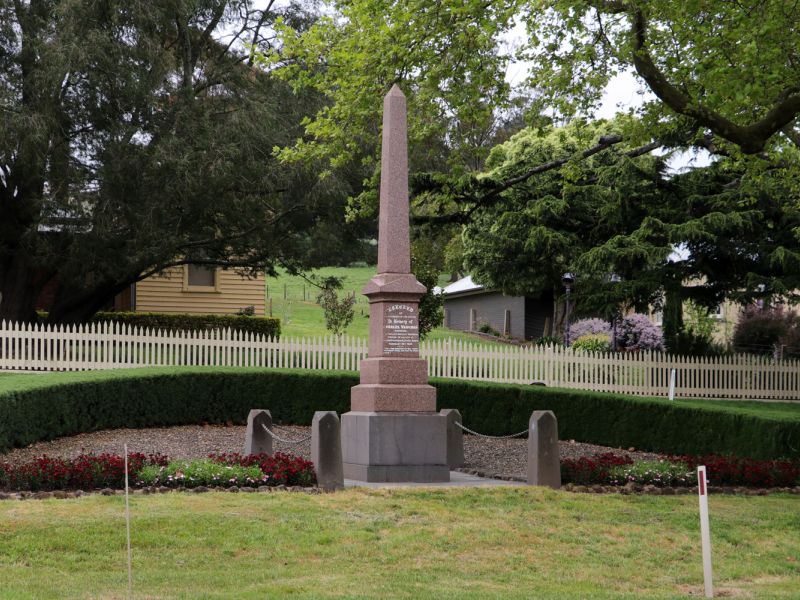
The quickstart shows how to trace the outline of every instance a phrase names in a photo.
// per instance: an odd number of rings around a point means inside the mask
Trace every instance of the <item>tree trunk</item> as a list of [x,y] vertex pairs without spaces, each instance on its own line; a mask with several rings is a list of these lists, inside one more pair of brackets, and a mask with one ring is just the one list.
[[0,263],[0,320],[32,323],[37,321],[36,306],[36,301],[42,289],[52,275],[48,273],[37,273],[28,260],[22,253],[16,252],[14,256]]
[[70,324],[87,322],[94,314],[109,305],[117,295],[131,285],[137,278],[116,282],[105,281],[89,290],[79,292],[65,288],[61,288],[48,315],[47,323]]
[[681,287],[676,286],[666,291],[666,297],[663,309],[663,317],[662,326],[665,342],[668,350],[674,353],[678,351],[678,340],[680,332],[683,330],[683,295]]

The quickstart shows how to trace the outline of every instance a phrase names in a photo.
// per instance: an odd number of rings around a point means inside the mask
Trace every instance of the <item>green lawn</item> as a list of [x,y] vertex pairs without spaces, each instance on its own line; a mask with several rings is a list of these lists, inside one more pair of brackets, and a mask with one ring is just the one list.
[[[682,598],[702,595],[702,575],[696,498],[582,495],[532,488],[352,491],[316,496],[287,493],[261,494],[174,494],[131,498],[134,593],[135,598],[352,598]],[[125,598],[126,582],[124,498],[99,496],[74,500],[0,501],[0,583],[4,599],[41,598]],[[776,494],[768,497],[711,497],[710,504],[714,569],[717,593],[740,597],[796,597],[800,584],[800,498]]]
[[[267,278],[267,293],[272,302],[272,315],[281,319],[282,336],[300,337],[323,336],[331,335],[325,327],[323,310],[315,301],[318,290],[301,277],[288,275],[283,271],[278,278]],[[360,294],[363,287],[376,272],[374,267],[325,267],[317,270],[313,273],[321,278],[335,276],[343,279],[343,293],[355,292],[357,299],[354,320],[346,331],[348,335],[367,338],[369,328],[368,319],[369,311],[366,298]],[[487,346],[497,343],[466,333],[448,330],[442,327],[431,332],[427,339],[436,340],[440,339],[461,340]],[[267,305],[269,311],[269,299]]]

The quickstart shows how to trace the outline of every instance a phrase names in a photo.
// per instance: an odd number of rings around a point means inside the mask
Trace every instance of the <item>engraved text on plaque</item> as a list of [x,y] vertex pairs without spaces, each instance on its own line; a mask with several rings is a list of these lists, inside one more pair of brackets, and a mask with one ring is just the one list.
[[384,326],[384,355],[390,355],[419,354],[419,335],[418,310],[416,304],[406,303],[392,303],[386,308]]

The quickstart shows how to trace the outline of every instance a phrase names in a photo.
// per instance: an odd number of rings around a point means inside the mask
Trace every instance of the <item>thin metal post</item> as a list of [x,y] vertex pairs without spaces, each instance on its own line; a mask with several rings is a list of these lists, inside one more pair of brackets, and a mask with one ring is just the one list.
[[697,471],[699,502],[701,531],[702,553],[705,597],[710,598],[714,597],[711,552],[710,532],[707,493],[706,466],[698,466]]
[[668,396],[670,401],[674,401],[676,381],[676,369],[671,369]]
[[125,481],[125,496],[126,518],[127,553],[128,581],[128,596],[129,600],[133,598],[132,591],[132,563],[131,540],[130,520],[129,497],[129,483],[128,460],[128,451],[127,444],[124,444],[124,459]]

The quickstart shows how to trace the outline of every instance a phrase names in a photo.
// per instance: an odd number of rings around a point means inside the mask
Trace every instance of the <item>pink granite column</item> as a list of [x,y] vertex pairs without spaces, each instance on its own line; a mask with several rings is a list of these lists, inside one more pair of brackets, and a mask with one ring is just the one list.
[[361,362],[360,384],[351,389],[351,411],[341,416],[343,473],[346,478],[365,481],[405,481],[432,482],[450,480],[447,460],[447,418],[436,412],[436,389],[427,384],[427,362],[419,358],[419,299],[426,290],[410,272],[408,179],[405,96],[395,85],[384,100],[379,229],[378,272],[362,290],[370,301],[370,332],[368,358]]
[[379,216],[379,239],[377,273],[410,273],[409,215],[406,99],[399,87],[395,84],[384,99],[383,126],[381,161],[380,205]]
[[384,98],[379,225],[378,272],[361,292],[369,298],[370,311],[369,358],[361,362],[361,384],[351,390],[351,410],[365,412],[400,411],[435,411],[435,389],[427,384],[427,362],[419,358],[419,299],[426,291],[411,273],[410,262],[408,176],[406,106],[405,96],[396,84]]

